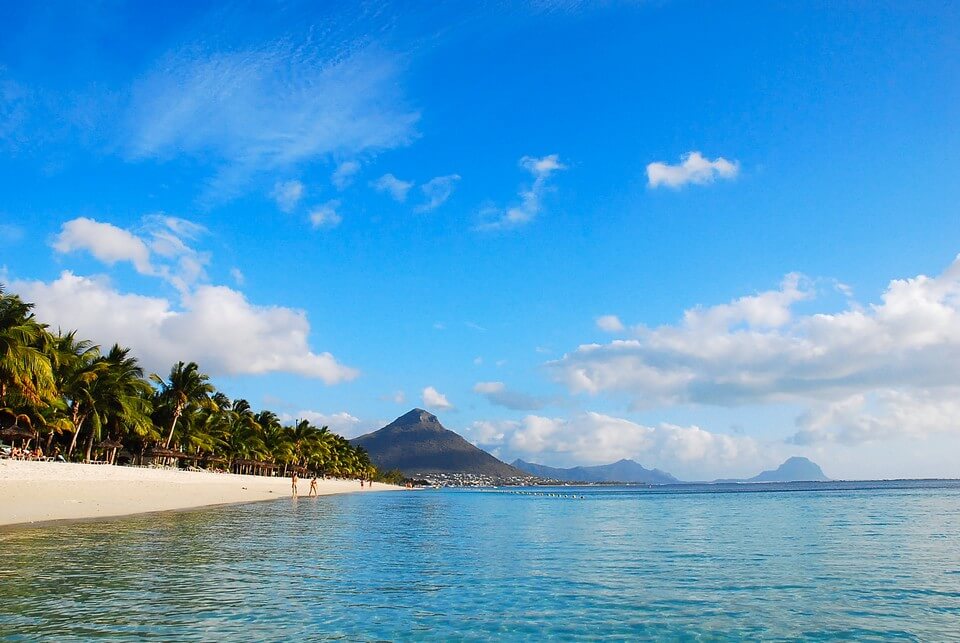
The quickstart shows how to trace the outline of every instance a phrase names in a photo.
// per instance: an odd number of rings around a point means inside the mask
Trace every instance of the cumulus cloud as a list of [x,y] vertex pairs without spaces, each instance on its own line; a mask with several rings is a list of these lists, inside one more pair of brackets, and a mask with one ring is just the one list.
[[493,404],[514,410],[528,411],[541,409],[545,406],[545,402],[539,398],[515,391],[509,390],[503,382],[495,381],[476,383],[472,390],[484,397]]
[[340,363],[328,352],[314,352],[309,345],[310,326],[304,312],[279,306],[260,306],[250,303],[242,293],[225,286],[202,285],[184,296],[179,306],[167,299],[120,292],[105,279],[79,276],[65,270],[56,280],[48,283],[40,281],[13,281],[10,289],[35,304],[37,316],[56,328],[77,329],[81,335],[106,346],[116,342],[131,348],[148,370],[164,373],[177,361],[195,361],[212,375],[260,374],[276,372],[294,373],[333,384],[357,377],[358,371]]
[[330,229],[338,226],[342,221],[342,217],[337,211],[340,205],[339,200],[332,200],[313,209],[309,216],[311,223],[315,229]]
[[151,253],[146,243],[139,237],[128,231],[108,223],[101,222],[85,217],[79,217],[63,224],[53,243],[53,248],[59,253],[67,253],[84,250],[100,261],[112,266],[118,262],[130,262],[140,274],[154,274],[154,268],[151,263]]
[[604,315],[596,319],[596,324],[599,329],[605,332],[615,333],[625,330],[625,327],[617,315]]
[[111,266],[121,262],[129,262],[139,274],[163,278],[182,291],[205,277],[205,267],[209,262],[209,255],[196,250],[188,244],[206,231],[203,227],[188,220],[161,214],[145,216],[139,230],[133,231],[85,217],[81,217],[65,222],[52,242],[53,249],[62,254],[85,251],[104,264]]
[[432,409],[445,410],[452,409],[453,405],[448,401],[447,397],[431,386],[426,386],[422,392],[422,403],[428,408]]
[[692,151],[682,156],[679,164],[673,165],[662,162],[651,162],[646,168],[649,187],[656,188],[662,185],[676,189],[688,184],[705,184],[712,183],[718,179],[733,179],[739,174],[739,164],[735,161],[731,162],[721,156],[711,161],[698,151]]
[[330,414],[309,410],[302,410],[293,415],[284,414],[280,420],[286,423],[301,420],[308,420],[312,425],[321,427],[326,426],[332,432],[347,438],[354,438],[362,433],[360,426],[362,420],[345,411]]
[[290,212],[294,210],[305,193],[305,189],[303,183],[297,180],[292,180],[283,182],[277,182],[271,195],[276,202],[279,209],[285,212]]
[[382,176],[371,184],[379,192],[386,192],[395,200],[399,202],[404,202],[410,189],[413,187],[414,183],[409,181],[404,181],[395,177],[393,174],[389,173]]
[[414,209],[418,212],[428,212],[437,208],[448,200],[453,193],[456,183],[460,180],[460,176],[456,174],[439,176],[432,179],[421,186],[421,190],[425,198],[424,202]]
[[586,344],[549,365],[554,375],[574,392],[627,394],[642,406],[690,403],[732,406],[771,403],[799,403],[807,406],[796,441],[804,443],[834,440],[850,443],[907,434],[926,434],[938,426],[952,431],[958,423],[950,397],[960,385],[960,372],[952,365],[960,362],[960,257],[940,275],[891,280],[879,302],[865,306],[852,301],[841,311],[797,315],[794,309],[797,303],[813,299],[817,295],[809,280],[795,274],[786,276],[779,289],[716,306],[687,310],[679,324],[655,328],[635,327],[632,338],[601,344]]
[[933,390],[903,390],[885,389],[872,391],[817,405],[805,412],[797,419],[798,431],[789,441],[801,445],[835,442],[848,445],[857,445],[867,442],[900,438],[922,439],[940,433],[960,434],[960,387],[949,386]]
[[361,165],[358,161],[353,160],[340,163],[331,176],[331,182],[338,190],[342,190],[352,183],[354,176],[359,172]]
[[519,192],[519,203],[505,209],[490,206],[482,209],[480,215],[481,223],[477,226],[477,230],[494,230],[515,228],[526,224],[536,218],[541,211],[543,198],[549,187],[548,180],[553,173],[567,168],[561,163],[557,153],[539,158],[527,156],[520,159],[520,166],[533,176],[533,183]]
[[209,186],[207,197],[221,200],[242,192],[252,174],[294,166],[316,158],[343,157],[405,145],[415,137],[416,112],[406,108],[400,91],[400,58],[367,46],[330,47],[322,37],[300,40],[282,39],[243,49],[216,49],[209,43],[199,43],[171,52],[133,86],[122,138],[132,159],[155,158],[164,159],[184,154],[203,159],[213,159],[218,166],[217,174]]
[[553,418],[529,414],[520,421],[474,422],[466,432],[475,443],[489,447],[498,446],[518,457],[556,465],[604,464],[627,458],[661,466],[692,471],[722,471],[756,465],[755,461],[762,448],[753,438],[713,433],[696,426],[684,427],[666,423],[655,426],[647,426],[625,419],[594,412],[586,412],[570,418]]

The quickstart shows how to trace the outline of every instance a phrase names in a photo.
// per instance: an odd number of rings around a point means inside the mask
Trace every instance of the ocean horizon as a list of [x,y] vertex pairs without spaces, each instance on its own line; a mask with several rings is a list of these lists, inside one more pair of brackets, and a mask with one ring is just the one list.
[[433,490],[291,499],[0,532],[0,633],[6,639],[292,640],[297,639],[389,640],[696,639],[945,640],[960,618],[960,481],[929,480],[638,487],[580,486]]

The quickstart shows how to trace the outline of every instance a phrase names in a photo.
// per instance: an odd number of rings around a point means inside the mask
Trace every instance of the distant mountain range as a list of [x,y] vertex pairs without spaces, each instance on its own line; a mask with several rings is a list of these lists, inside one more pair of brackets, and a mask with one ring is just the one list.
[[398,469],[408,476],[435,473],[463,473],[503,478],[520,477],[528,475],[473,445],[456,433],[443,427],[436,416],[422,409],[415,408],[379,430],[353,439],[350,443],[365,448],[376,467],[386,470]]
[[[614,483],[676,484],[682,482],[669,473],[656,469],[648,469],[633,460],[625,459],[606,465],[559,468],[528,462],[518,459],[511,464],[506,464],[443,426],[435,415],[419,408],[415,408],[377,431],[353,439],[350,443],[365,448],[374,464],[385,470],[398,469],[411,478],[421,474],[456,473],[490,476],[496,478],[510,478],[530,476],[567,482]],[[771,482],[824,481],[829,480],[817,464],[804,457],[791,457],[775,470],[765,471],[749,479],[718,480],[714,482]]]
[[796,482],[819,481],[828,481],[829,479],[818,465],[807,458],[795,456],[788,459],[775,470],[767,470],[749,479],[737,479],[717,480],[716,482]]
[[511,464],[516,468],[538,477],[569,482],[610,482],[664,484],[679,483],[678,479],[668,473],[655,469],[647,469],[633,460],[623,459],[612,464],[593,466],[581,466],[570,468],[557,468],[528,462],[518,459]]

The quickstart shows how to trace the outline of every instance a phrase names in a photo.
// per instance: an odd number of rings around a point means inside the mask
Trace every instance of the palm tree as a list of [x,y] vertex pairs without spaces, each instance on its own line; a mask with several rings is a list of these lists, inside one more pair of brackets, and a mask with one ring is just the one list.
[[11,393],[15,393],[20,399],[32,405],[43,406],[56,397],[56,391],[50,359],[44,352],[51,339],[45,325],[36,321],[32,311],[33,305],[23,302],[18,296],[6,294],[0,284],[0,406],[11,406]]
[[[73,433],[67,452],[70,456],[75,448],[80,434],[86,422],[95,412],[94,388],[98,378],[109,367],[101,358],[99,347],[88,340],[77,340],[75,331],[55,336],[49,351],[53,368],[55,386],[69,405],[69,419]],[[100,418],[93,418],[93,423],[98,423]]]
[[149,397],[151,390],[150,384],[143,377],[143,371],[135,357],[130,356],[130,349],[114,345],[108,354],[100,362],[106,366],[95,382],[93,389],[96,412],[99,420],[89,433],[85,453],[85,460],[90,461],[94,440],[101,437],[99,429],[105,425],[117,438],[122,433],[132,433],[142,437],[152,433],[156,434],[150,419],[151,406]]
[[165,443],[165,448],[169,448],[173,438],[177,423],[184,412],[192,408],[203,408],[215,406],[210,396],[215,392],[215,388],[209,382],[208,376],[200,372],[197,364],[193,362],[186,364],[181,361],[172,368],[168,381],[155,374],[151,374],[151,380],[160,386],[159,398],[169,408],[171,420],[169,429]]

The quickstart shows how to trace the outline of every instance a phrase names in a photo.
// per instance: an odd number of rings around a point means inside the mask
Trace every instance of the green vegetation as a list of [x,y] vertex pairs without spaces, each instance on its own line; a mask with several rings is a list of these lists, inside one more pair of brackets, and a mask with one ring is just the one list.
[[[35,318],[30,304],[0,288],[0,429],[27,445],[40,446],[47,456],[57,452],[74,461],[132,462],[140,465],[154,462],[266,475],[297,473],[386,480],[375,468],[364,449],[352,446],[346,439],[303,419],[288,427],[270,410],[254,411],[245,399],[232,400],[216,389],[195,362],[175,364],[166,378],[153,373],[148,379],[129,349],[114,345],[108,352],[72,332],[55,334]],[[389,480],[402,479],[398,472],[388,472]]]

